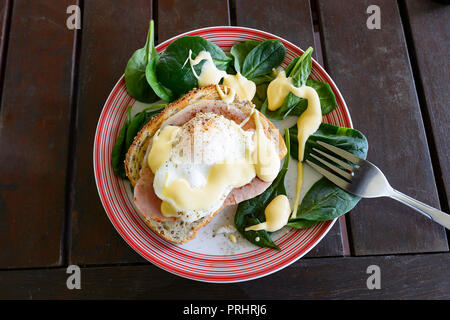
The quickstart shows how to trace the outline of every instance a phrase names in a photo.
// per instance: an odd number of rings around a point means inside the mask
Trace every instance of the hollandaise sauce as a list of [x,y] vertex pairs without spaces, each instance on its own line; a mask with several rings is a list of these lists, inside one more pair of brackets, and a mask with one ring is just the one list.
[[186,210],[206,210],[215,204],[220,197],[225,193],[227,188],[232,187],[239,187],[247,183],[255,176],[255,171],[254,166],[244,159],[240,159],[232,161],[213,165],[209,173],[206,185],[199,188],[194,188],[184,179],[177,179],[164,188],[163,197],[171,199],[177,207]]
[[256,174],[261,180],[269,182],[274,180],[279,172],[280,164],[280,160],[278,154],[278,150],[276,150],[274,143],[267,137],[265,133],[259,117],[259,112],[254,112],[253,115],[256,127],[255,136],[256,147],[253,156],[253,161],[255,165]]
[[[256,92],[256,84],[246,78],[238,72],[236,75],[230,75],[216,67],[210,53],[207,51],[202,51],[192,60],[192,51],[190,50],[186,63],[189,61],[193,75],[197,78],[199,87],[202,87],[215,84],[217,85],[223,78],[223,85],[232,89],[235,94],[242,100],[252,100]],[[202,67],[200,75],[197,75],[194,69],[196,65],[204,60],[206,60]],[[234,95],[226,94],[222,92],[223,95],[226,96],[229,102],[234,101]]]
[[291,211],[289,202],[288,198],[284,195],[279,195],[273,199],[265,209],[265,213],[266,221],[262,223],[245,228],[245,231],[249,231],[252,230],[256,231],[261,230],[265,230],[271,232],[277,231],[286,225],[288,221]]
[[[193,75],[197,78],[199,87],[202,87],[219,83],[223,77],[227,74],[226,72],[218,69],[214,63],[210,53],[207,51],[202,51],[192,60],[192,50],[189,50],[189,56],[186,62],[189,61]],[[200,75],[197,75],[194,69],[196,65],[204,60],[206,60],[202,67]]]
[[239,72],[235,75],[228,75],[230,74],[225,75],[223,81],[223,85],[233,89],[241,100],[246,100],[251,101],[256,93],[256,84],[252,81],[249,80],[243,76]]
[[234,101],[236,94],[235,90],[234,89],[229,87],[225,87],[226,93],[223,92],[219,85],[216,85],[216,89],[219,95],[224,102],[228,104]]
[[153,139],[153,143],[149,155],[147,159],[148,164],[153,173],[168,159],[172,148],[172,142],[181,127],[175,126],[166,126],[161,130],[156,133]]
[[298,132],[298,172],[296,194],[293,211],[291,217],[295,219],[297,211],[299,203],[303,177],[303,167],[302,163],[304,156],[304,150],[306,141],[311,134],[318,130],[322,120],[322,114],[320,104],[320,100],[316,90],[308,86],[304,86],[297,88],[291,84],[291,78],[287,78],[284,71],[280,71],[275,79],[269,84],[267,92],[268,104],[268,109],[272,111],[276,110],[280,108],[286,97],[290,92],[297,96],[308,100],[308,108],[302,113],[297,122]]

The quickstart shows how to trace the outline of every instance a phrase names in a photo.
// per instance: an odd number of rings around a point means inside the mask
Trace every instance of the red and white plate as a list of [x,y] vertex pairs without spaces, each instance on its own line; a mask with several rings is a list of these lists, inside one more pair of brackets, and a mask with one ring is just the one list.
[[[127,106],[134,105],[140,107],[126,90],[123,76],[114,87],[105,104],[99,119],[95,137],[93,158],[96,183],[101,201],[112,224],[127,243],[144,258],[161,268],[179,276],[200,281],[222,283],[244,281],[265,276],[286,267],[303,256],[319,243],[337,220],[326,221],[306,230],[299,230],[286,228],[274,234],[273,238],[282,251],[253,246],[236,232],[237,243],[230,242],[227,233],[218,233],[223,226],[232,225],[235,207],[231,207],[215,217],[211,223],[199,231],[197,237],[189,243],[181,245],[173,244],[159,237],[146,226],[135,209],[129,182],[122,180],[115,175],[111,166],[111,152],[121,127],[125,120]],[[248,28],[224,26],[199,29],[179,35],[160,44],[156,48],[160,53],[173,41],[182,36],[201,36],[214,43],[227,52],[237,42],[248,40],[280,39],[288,50],[283,65],[284,68],[294,57],[300,56],[303,52],[300,48],[277,36],[263,31]],[[329,83],[336,97],[338,105],[333,112],[324,117],[323,121],[339,126],[352,127],[351,119],[343,98],[331,78],[317,62],[313,61],[311,78]],[[295,191],[296,169],[295,162],[291,161],[286,180],[286,185],[290,199]],[[320,176],[305,165],[303,194]],[[296,122],[288,119],[281,123],[275,123],[281,129]]]

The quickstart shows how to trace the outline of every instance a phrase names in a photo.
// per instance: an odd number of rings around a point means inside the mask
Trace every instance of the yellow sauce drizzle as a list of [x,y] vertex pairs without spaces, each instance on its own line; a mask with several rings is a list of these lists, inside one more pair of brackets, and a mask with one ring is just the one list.
[[302,183],[303,167],[302,162],[304,159],[304,150],[306,142],[309,136],[319,129],[322,119],[322,115],[319,96],[313,88],[305,86],[300,88],[295,94],[300,97],[304,98],[308,100],[308,107],[299,118],[297,122],[298,132],[298,146],[299,144],[298,157],[299,161],[297,165],[298,169],[298,176],[296,194],[294,205],[294,209],[292,214],[292,218],[296,217],[298,207],[300,199],[300,195]]
[[226,89],[227,91],[226,95],[221,89],[219,85],[216,85],[216,89],[219,95],[224,102],[228,104],[234,101],[236,94],[235,90],[234,89],[229,87],[225,87],[225,91]]
[[166,201],[162,201],[161,207],[161,211],[164,216],[169,217],[174,217],[178,216],[176,209],[168,202]]
[[294,87],[291,82],[291,78],[286,77],[285,71],[280,71],[275,79],[269,84],[267,93],[268,99],[268,109],[272,111],[276,110],[281,107],[282,104],[289,92],[291,92],[298,97],[308,99],[308,108],[302,113],[297,122],[298,132],[298,171],[296,194],[294,205],[294,209],[291,218],[296,218],[297,209],[299,204],[302,182],[303,168],[302,162],[304,157],[304,149],[306,141],[310,135],[317,131],[322,121],[322,114],[320,104],[320,100],[316,90],[308,86],[303,86],[299,88]]
[[252,81],[249,80],[243,76],[239,72],[235,75],[228,75],[230,74],[225,75],[223,81],[223,85],[234,89],[238,97],[242,100],[246,100],[251,101],[256,93],[256,84]]
[[[233,89],[241,100],[252,100],[256,92],[256,84],[243,76],[239,72],[235,75],[230,75],[223,71],[218,69],[215,65],[210,53],[207,51],[202,51],[192,60],[192,50],[190,50],[189,55],[185,63],[185,64],[189,61],[193,75],[197,78],[199,87],[203,87],[208,85],[217,84],[223,79],[223,85]],[[206,60],[202,67],[200,75],[197,75],[193,67],[204,60]]]
[[255,171],[254,166],[244,159],[241,159],[223,163],[218,163],[212,166],[208,176],[206,185],[199,188],[192,188],[186,179],[175,179],[170,185],[166,186],[163,192],[163,197],[172,200],[177,207],[186,210],[206,210],[214,205],[225,193],[228,187],[239,187],[251,181],[255,175]]
[[[313,88],[306,86],[298,88],[292,85],[291,78],[287,78],[285,71],[279,71],[276,77],[269,85],[267,90],[268,106],[269,110],[274,111],[281,107],[287,95],[291,92],[298,97],[308,99],[308,107],[299,118],[297,122],[298,132],[298,146],[299,144],[298,157],[299,161],[297,165],[298,169],[296,196],[294,204],[294,209],[291,215],[292,219],[296,217],[300,196],[303,178],[303,167],[302,163],[304,156],[304,150],[306,141],[310,135],[317,131],[322,121],[322,115],[319,96]],[[260,230],[264,229],[270,232],[281,229],[287,222],[289,218],[290,212],[289,202],[286,196],[280,195],[271,201],[265,210],[266,222],[246,228],[245,230]]]
[[[185,63],[189,61],[193,75],[197,78],[199,87],[202,87],[215,84],[218,84],[221,80],[226,74],[226,72],[218,69],[215,65],[212,58],[210,53],[207,51],[202,51],[197,55],[195,59],[191,58],[192,54],[192,50],[189,50],[189,56]],[[203,64],[200,76],[197,75],[193,67],[198,64],[205,59],[207,61]]]
[[279,71],[276,78],[271,81],[267,89],[268,108],[270,111],[274,111],[281,107],[286,97],[291,90],[292,89],[296,89],[291,83],[291,79],[286,77],[285,71]]
[[279,171],[280,165],[280,161],[277,150],[271,140],[267,137],[265,133],[259,117],[259,112],[255,112],[253,115],[256,127],[255,136],[256,143],[256,147],[253,156],[253,160],[255,164],[256,175],[262,180],[268,182],[273,181],[276,177]]
[[154,174],[158,168],[169,158],[172,147],[172,142],[175,138],[180,128],[181,127],[175,126],[166,126],[155,135],[153,139],[153,144],[147,159],[148,165]]
[[288,198],[284,195],[279,195],[273,199],[265,209],[265,213],[266,221],[262,223],[245,228],[245,231],[254,230],[254,231],[261,230],[265,230],[271,232],[277,231],[287,224],[291,211],[289,202]]

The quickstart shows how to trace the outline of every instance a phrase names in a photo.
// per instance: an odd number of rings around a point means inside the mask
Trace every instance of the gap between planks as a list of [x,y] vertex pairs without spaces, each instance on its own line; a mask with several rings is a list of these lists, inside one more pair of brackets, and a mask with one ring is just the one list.
[[[324,62],[324,49],[322,45],[323,41],[322,29],[321,28],[319,9],[317,2],[317,0],[310,0],[310,5],[312,18],[313,28],[314,42],[316,54],[319,64],[323,66],[326,70],[326,66]],[[351,251],[350,243],[351,239],[349,239],[351,233],[347,232],[350,225],[346,218],[346,213],[338,218],[341,235],[341,239],[343,248],[343,256],[350,256],[354,254]]]
[[0,44],[0,102],[0,109],[2,100],[1,102],[2,97],[4,80],[5,76],[5,70],[8,53],[9,36],[10,32],[11,23],[11,19],[13,7],[13,0],[6,0],[5,10],[3,23],[1,27],[3,31],[3,38]]
[[65,215],[62,228],[61,235],[62,242],[60,255],[61,259],[60,263],[64,266],[69,265],[71,248],[71,236],[73,200],[74,184],[73,186],[74,176],[75,155],[77,139],[77,114],[79,75],[79,65],[80,61],[81,45],[83,22],[84,0],[77,0],[77,4],[80,8],[81,14],[81,29],[74,29],[74,34],[72,54],[72,63],[70,93],[70,114],[69,135],[68,152],[66,170],[65,210]]

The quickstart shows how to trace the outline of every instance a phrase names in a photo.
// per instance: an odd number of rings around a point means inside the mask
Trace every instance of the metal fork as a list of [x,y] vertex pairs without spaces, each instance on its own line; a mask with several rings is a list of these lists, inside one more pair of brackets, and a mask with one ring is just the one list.
[[[445,227],[450,230],[450,215],[410,197],[392,188],[387,179],[380,169],[370,162],[341,149],[323,142],[317,141],[319,145],[332,152],[333,155],[313,147],[314,152],[309,155],[330,169],[334,171],[333,173],[326,169],[307,159],[307,163],[332,182],[341,188],[351,193],[364,198],[387,197],[397,200],[406,205],[416,210],[420,213]],[[350,164],[337,158],[336,155],[350,162]]]

